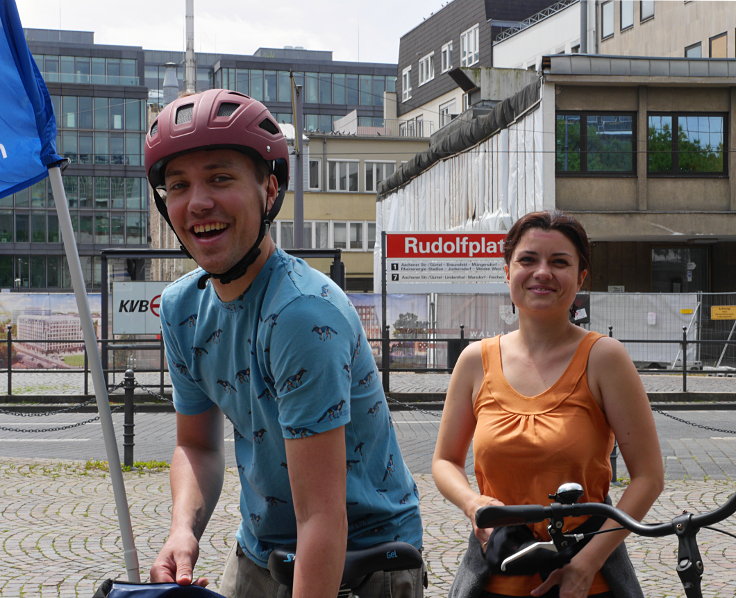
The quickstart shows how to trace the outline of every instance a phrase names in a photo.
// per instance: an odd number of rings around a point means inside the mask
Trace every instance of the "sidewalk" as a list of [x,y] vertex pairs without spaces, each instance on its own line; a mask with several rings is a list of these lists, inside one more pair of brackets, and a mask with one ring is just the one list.
[[[125,578],[125,570],[109,475],[96,470],[86,471],[83,463],[5,459],[0,462],[1,490],[0,552],[4,565],[0,583],[0,595],[6,598],[90,598],[97,586],[108,577]],[[437,492],[429,474],[420,474],[416,477],[421,495],[425,534],[425,551],[430,583],[426,598],[445,597],[465,547],[470,525]],[[142,578],[147,579],[147,570],[165,538],[170,504],[167,472],[125,473],[125,479]],[[663,598],[683,595],[675,571],[676,540],[631,538],[628,545],[647,598]],[[237,518],[237,471],[231,467],[227,473],[222,497],[204,536],[197,574],[209,577],[213,588],[217,588],[221,568],[232,541]],[[672,518],[686,507],[694,511],[709,509],[726,499],[734,490],[734,484],[726,479],[702,482],[668,481],[664,492],[647,519],[653,521]],[[699,538],[705,569],[704,595],[710,597],[733,598],[736,584],[736,542],[704,529]],[[736,530],[733,518],[723,527],[734,534]],[[623,489],[615,486],[612,490],[614,501]]]

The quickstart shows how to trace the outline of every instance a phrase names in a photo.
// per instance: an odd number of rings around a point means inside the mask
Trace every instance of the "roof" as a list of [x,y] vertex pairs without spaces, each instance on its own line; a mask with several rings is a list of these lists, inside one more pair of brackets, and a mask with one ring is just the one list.
[[723,79],[736,77],[736,59],[712,59],[616,56],[580,54],[549,55],[542,58],[542,71],[547,78],[570,75],[578,77],[584,76],[597,77],[622,77],[635,78],[640,77],[651,78],[662,77],[671,79],[688,78],[702,78]]

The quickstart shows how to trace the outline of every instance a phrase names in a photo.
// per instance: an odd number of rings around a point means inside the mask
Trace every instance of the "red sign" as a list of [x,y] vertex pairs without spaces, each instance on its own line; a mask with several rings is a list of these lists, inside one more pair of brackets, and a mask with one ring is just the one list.
[[503,258],[504,252],[505,234],[491,233],[444,233],[391,233],[386,235],[386,258],[391,259],[401,258],[405,259],[410,258],[445,259],[450,258]]

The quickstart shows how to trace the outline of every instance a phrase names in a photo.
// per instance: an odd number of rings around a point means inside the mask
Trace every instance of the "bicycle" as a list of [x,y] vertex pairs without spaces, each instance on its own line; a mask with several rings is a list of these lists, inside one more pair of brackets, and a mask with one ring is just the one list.
[[[478,527],[489,528],[549,521],[548,530],[552,540],[545,542],[534,542],[506,558],[500,565],[504,572],[511,564],[523,558],[533,558],[540,551],[558,552],[596,534],[625,529],[640,535],[650,537],[662,537],[670,535],[678,535],[678,552],[676,569],[687,598],[702,598],[701,581],[704,569],[697,542],[697,534],[703,527],[735,538],[730,532],[711,527],[736,512],[736,493],[732,494],[725,503],[711,511],[695,514],[685,511],[668,522],[648,524],[641,523],[623,511],[605,503],[577,503],[583,492],[583,487],[575,483],[566,483],[559,487],[557,492],[548,496],[554,501],[549,506],[537,505],[482,506],[476,513],[476,523]],[[614,520],[622,527],[601,531],[595,531],[583,534],[563,533],[564,518],[576,516],[600,516]]]
[[[380,571],[391,571],[420,568],[423,562],[420,551],[410,543],[394,541],[380,544],[368,548],[356,550],[348,550],[346,554],[345,565],[340,587],[337,598],[359,598],[354,592],[370,574]],[[292,547],[278,547],[271,552],[268,562],[268,568],[273,578],[279,583],[288,587],[292,586],[294,568],[296,557],[296,549]]]

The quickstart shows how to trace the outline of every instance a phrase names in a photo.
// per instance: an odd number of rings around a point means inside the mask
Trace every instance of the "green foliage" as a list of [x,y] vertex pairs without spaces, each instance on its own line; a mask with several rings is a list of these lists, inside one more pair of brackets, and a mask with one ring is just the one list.
[[723,140],[715,148],[709,144],[703,145],[699,139],[690,140],[683,128],[678,128],[676,142],[677,154],[672,151],[672,132],[669,126],[665,124],[659,129],[650,126],[648,132],[648,172],[655,173],[689,174],[694,173],[721,173],[724,169],[724,163]]

